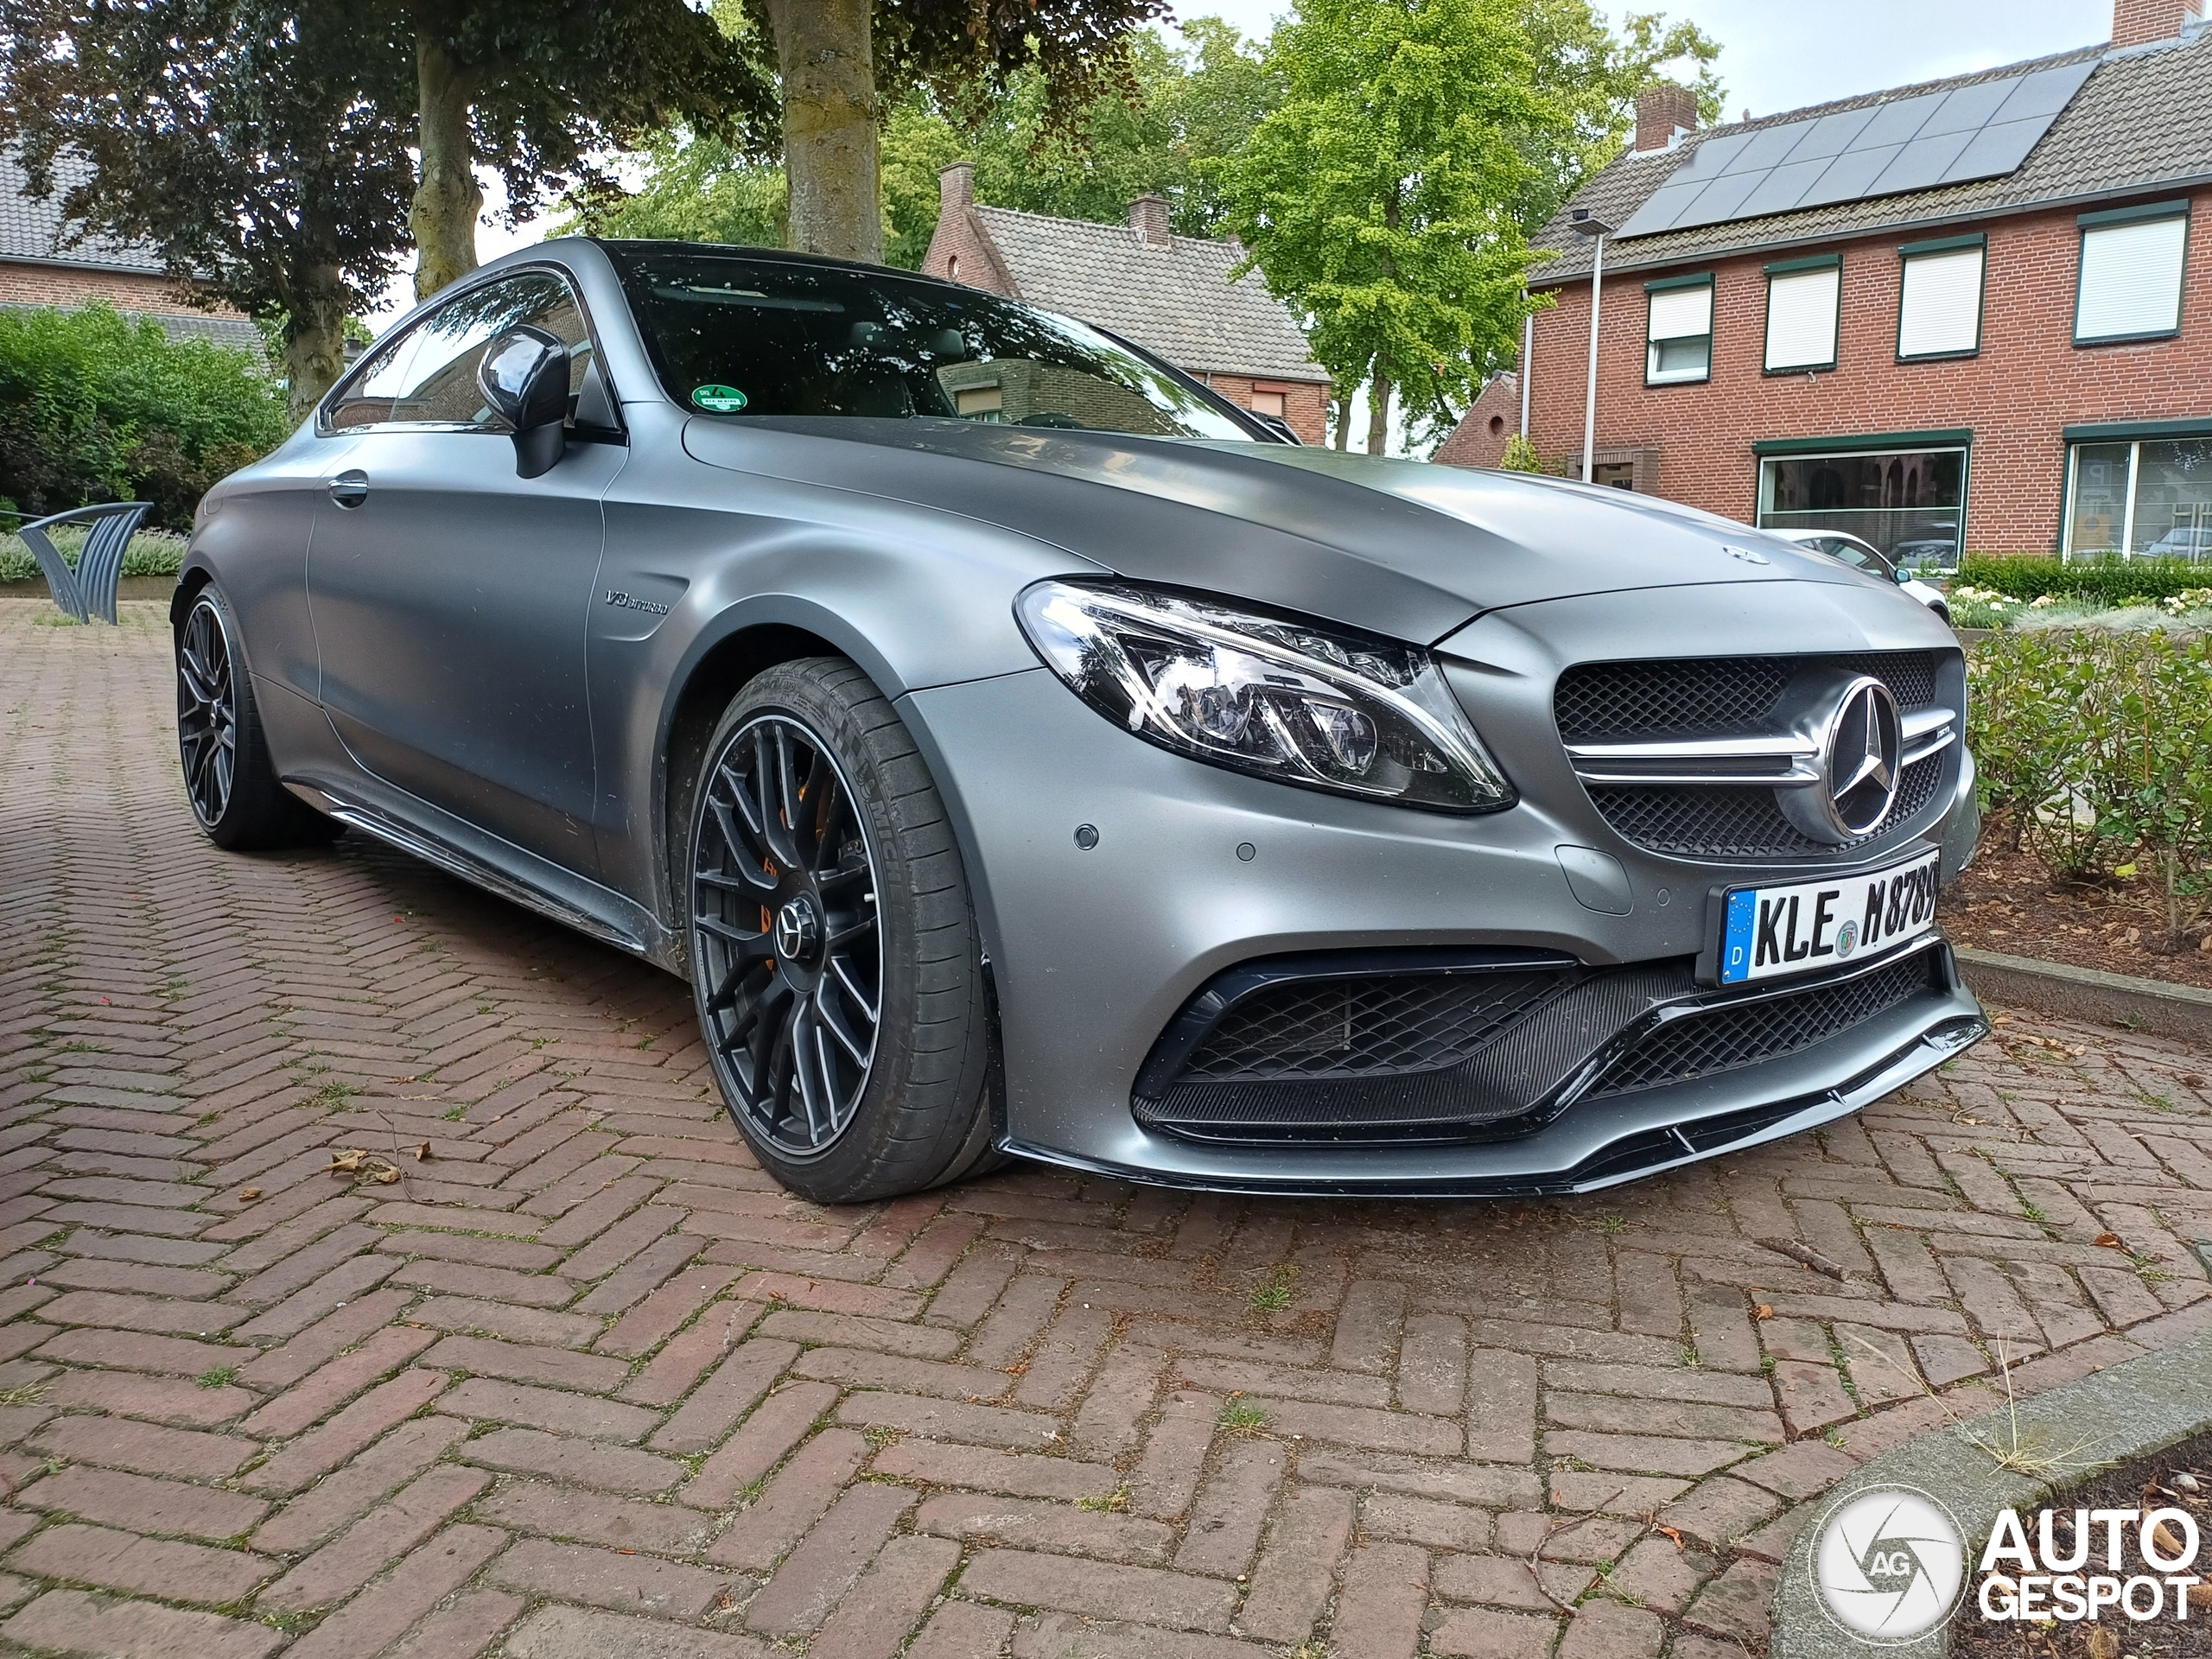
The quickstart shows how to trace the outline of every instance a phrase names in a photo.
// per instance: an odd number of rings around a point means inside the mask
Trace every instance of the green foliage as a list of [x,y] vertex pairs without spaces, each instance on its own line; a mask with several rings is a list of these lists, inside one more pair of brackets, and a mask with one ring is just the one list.
[[[75,231],[151,243],[175,276],[257,318],[283,313],[286,373],[302,407],[335,378],[342,365],[342,319],[366,309],[400,263],[412,176],[414,56],[371,8],[268,0],[140,0],[137,4],[86,6],[78,0],[7,0],[0,18],[0,136],[19,143],[34,194],[54,190]],[[56,175],[53,163],[66,151],[84,171]]]
[[1516,433],[1508,439],[1499,463],[1502,469],[1532,474],[1541,474],[1544,470],[1541,458],[1533,444],[1524,434]]
[[1979,644],[1971,657],[1969,734],[1986,804],[2006,816],[2013,837],[2063,880],[2136,877],[2145,866],[2165,898],[2170,936],[2179,941],[2199,925],[2212,905],[2212,637],[2171,632],[2037,630],[2005,632]]
[[785,184],[781,166],[756,161],[725,141],[680,129],[656,136],[645,145],[646,180],[641,189],[612,205],[597,207],[555,227],[556,235],[587,229],[594,234],[619,238],[659,238],[780,247],[784,238]]
[[2212,573],[2205,564],[2177,560],[2077,559],[2069,563],[2046,556],[1995,556],[1969,553],[1961,563],[1958,575],[1962,582],[2014,599],[2031,601],[2045,596],[2080,598],[2112,605],[2161,601],[2206,585]]
[[[1187,48],[1177,50],[1148,29],[1131,37],[1128,79],[1100,87],[1072,111],[1060,107],[1045,73],[1033,66],[1013,73],[1007,90],[951,115],[927,87],[913,87],[890,106],[880,137],[880,183],[886,264],[916,270],[924,258],[938,217],[940,168],[963,158],[975,163],[979,201],[1060,217],[1120,221],[1133,197],[1154,190],[1168,198],[1174,229],[1188,236],[1218,235],[1224,207],[1204,164],[1239,149],[1272,103],[1277,85],[1255,49],[1219,19],[1199,18],[1183,29]],[[677,129],[652,137],[645,145],[645,182],[632,195],[592,204],[569,226],[610,236],[664,237],[774,246],[786,238],[784,168],[727,141]]]
[[[1536,168],[1517,205],[1521,223],[1531,237],[1550,220],[1585,180],[1615,157],[1634,130],[1637,92],[1658,79],[1678,79],[1696,92],[1700,124],[1716,123],[1722,115],[1722,86],[1713,68],[1720,44],[1688,22],[1670,22],[1658,13],[1628,13],[1616,35],[1586,0],[1526,0],[1519,10],[1536,65],[1535,87],[1567,115],[1566,130],[1539,137],[1530,153]],[[1688,73],[1667,74],[1670,66]]]
[[1415,8],[1391,0],[1308,0],[1276,30],[1267,62],[1284,80],[1284,100],[1260,124],[1244,152],[1217,165],[1231,227],[1251,249],[1272,289],[1313,320],[1313,347],[1343,392],[1363,381],[1370,384],[1370,448],[1379,449],[1392,389],[1402,394],[1409,423],[1446,423],[1491,372],[1510,361],[1529,305],[1522,278],[1533,262],[1519,211],[1542,176],[1535,156],[1572,139],[1569,114],[1539,86],[1540,69],[1516,0],[1431,0]]
[[156,504],[150,522],[188,528],[199,496],[218,478],[266,452],[283,437],[287,425],[281,392],[247,354],[196,338],[173,340],[150,319],[127,320],[97,300],[77,312],[29,308],[0,310],[0,493],[34,517],[101,500],[145,499]]
[[1029,212],[1103,222],[1122,221],[1130,200],[1149,192],[1168,200],[1172,227],[1183,236],[1218,237],[1229,214],[1214,164],[1241,151],[1282,94],[1282,79],[1259,48],[1217,17],[1201,17],[1182,27],[1185,47],[1178,50],[1149,29],[1132,37],[1128,81],[1096,96],[1056,125],[1047,88],[1034,73],[1016,79],[1007,95],[987,110],[970,134],[978,200]]
[[[147,528],[142,525],[127,549],[119,574],[124,577],[176,575],[190,540],[185,532]],[[0,536],[0,583],[40,580],[41,574],[29,547],[13,534]],[[73,568],[78,562],[87,533],[67,525],[56,527],[51,535],[58,553]]]

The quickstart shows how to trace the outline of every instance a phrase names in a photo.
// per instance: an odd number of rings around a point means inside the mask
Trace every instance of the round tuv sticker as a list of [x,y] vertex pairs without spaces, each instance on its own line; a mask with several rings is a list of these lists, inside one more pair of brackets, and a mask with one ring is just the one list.
[[710,384],[696,387],[690,395],[692,403],[703,410],[716,413],[735,413],[745,408],[748,401],[745,393],[737,388],[724,385]]
[[1960,1605],[1965,1574],[1965,1541],[1957,1523],[1938,1500],[1915,1488],[1884,1485],[1862,1491],[1836,1504],[1816,1529],[1808,1547],[1813,1577],[1823,1609],[1839,1625],[1872,1645],[1890,1645],[1912,1641],[1947,1622]]

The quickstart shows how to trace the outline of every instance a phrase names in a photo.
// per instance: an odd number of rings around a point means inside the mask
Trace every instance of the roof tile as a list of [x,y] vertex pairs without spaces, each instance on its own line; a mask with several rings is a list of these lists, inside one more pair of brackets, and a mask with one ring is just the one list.
[[[1702,143],[1743,141],[1774,126],[2090,60],[2102,60],[2017,170],[2007,175],[1607,242],[1608,268],[1648,270],[1745,250],[1773,248],[2202,182],[2212,178],[2212,28],[2180,40],[2116,53],[2098,46],[1915,86],[1892,89],[1692,134],[1671,150],[1624,154],[1594,176],[1571,202],[1615,225],[1623,224]],[[1586,275],[1592,260],[1588,241],[1573,233],[1565,208],[1534,240],[1558,256],[1531,271],[1530,285],[1541,287]]]
[[1229,274],[1247,255],[1236,244],[1177,236],[1164,248],[1143,243],[1129,226],[1061,219],[979,205],[972,209],[1025,301],[1077,317],[1133,340],[1183,369],[1297,380],[1327,380],[1327,372],[1310,360],[1306,340],[1289,311],[1255,271],[1232,283]]

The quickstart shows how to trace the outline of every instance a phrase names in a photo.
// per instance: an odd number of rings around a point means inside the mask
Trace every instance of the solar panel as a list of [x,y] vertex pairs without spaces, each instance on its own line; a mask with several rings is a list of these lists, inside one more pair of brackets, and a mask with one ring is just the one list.
[[1633,237],[1999,176],[2015,171],[2097,65],[2090,60],[1745,132],[1716,135],[1704,141],[1619,229],[1621,237]]

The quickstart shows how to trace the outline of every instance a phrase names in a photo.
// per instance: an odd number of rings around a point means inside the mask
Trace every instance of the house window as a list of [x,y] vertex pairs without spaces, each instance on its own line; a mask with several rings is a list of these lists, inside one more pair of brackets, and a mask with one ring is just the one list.
[[2074,442],[2069,451],[2065,556],[2173,557],[2212,563],[2212,429],[2200,435],[2121,437]]
[[[1835,448],[1826,453],[1798,451],[1794,445],[1761,458],[1757,521],[1761,528],[1838,531],[1858,537],[1899,564],[1952,568],[1962,546],[1968,451],[1963,442],[1911,448],[1878,441],[1865,449]],[[1902,438],[1949,435],[1898,435]]]
[[1658,385],[1703,381],[1709,378],[1713,327],[1713,277],[1709,273],[1647,283],[1648,308],[1647,385]]
[[996,423],[1002,418],[1003,391],[998,383],[957,389],[955,392],[956,409],[961,417]]
[[1255,391],[1252,394],[1250,406],[1253,412],[1280,419],[1284,417],[1286,410],[1285,394],[1280,391]]
[[1897,353],[1900,360],[1971,355],[1979,351],[1986,251],[1985,238],[1976,236],[1904,245],[1900,250],[1902,269]]
[[1841,260],[1840,255],[1770,264],[1765,268],[1769,281],[1764,366],[1769,372],[1789,372],[1831,368],[1836,364]]
[[2175,201],[2079,216],[2082,239],[2074,340],[2078,345],[2170,336],[2179,330],[2189,222],[2187,201]]
[[1599,462],[1593,465],[1592,482],[1596,485],[1629,491],[1633,491],[1635,469],[1632,463],[1625,462],[1607,463]]

